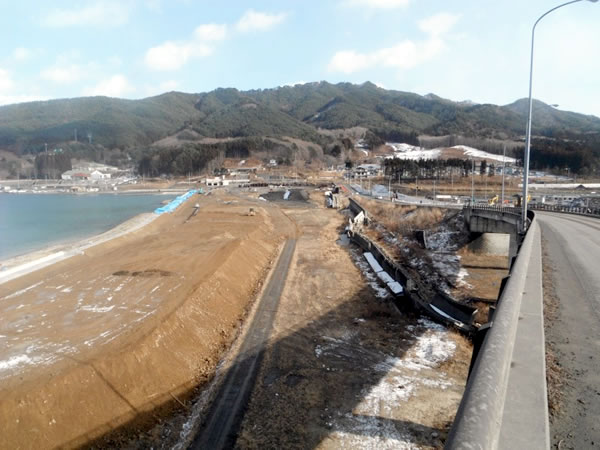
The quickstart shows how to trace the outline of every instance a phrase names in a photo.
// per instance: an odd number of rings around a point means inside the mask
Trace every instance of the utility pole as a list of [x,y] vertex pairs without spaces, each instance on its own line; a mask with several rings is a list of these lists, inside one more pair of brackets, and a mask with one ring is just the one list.
[[418,195],[418,173],[417,173],[415,181],[416,185],[415,190],[415,197],[419,196]]
[[475,171],[474,159],[470,159],[472,160],[472,178],[471,201],[471,205],[473,208],[474,202],[474,169]]
[[488,182],[487,178],[488,178],[486,174],[484,174],[485,180],[485,187],[484,189],[486,201],[488,199],[488,195],[487,188]]
[[506,151],[506,144],[504,144],[503,151],[503,158],[502,179],[502,185],[501,202],[501,206],[505,205],[504,204],[505,188],[505,173],[506,161],[505,157]]

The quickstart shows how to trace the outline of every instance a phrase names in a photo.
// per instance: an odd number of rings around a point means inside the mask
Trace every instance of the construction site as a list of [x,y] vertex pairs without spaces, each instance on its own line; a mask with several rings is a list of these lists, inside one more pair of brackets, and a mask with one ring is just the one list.
[[[471,239],[458,209],[408,206],[355,196],[344,184],[332,193],[332,188],[219,188],[194,195],[169,214],[164,214],[139,229],[91,247],[72,257],[0,285],[4,323],[0,331],[6,342],[4,362],[0,368],[2,447],[67,447],[182,448],[211,442],[210,422],[232,375],[251,362],[250,378],[244,376],[245,396],[220,444],[242,448],[281,447],[441,448],[452,422],[466,382],[472,349],[469,333],[486,320],[487,307],[495,301],[508,267],[506,244]],[[356,204],[368,218],[357,225]],[[278,283],[278,296],[269,294],[273,282]],[[365,251],[363,240],[373,246],[370,252]],[[257,329],[268,330],[258,337],[253,337]]]

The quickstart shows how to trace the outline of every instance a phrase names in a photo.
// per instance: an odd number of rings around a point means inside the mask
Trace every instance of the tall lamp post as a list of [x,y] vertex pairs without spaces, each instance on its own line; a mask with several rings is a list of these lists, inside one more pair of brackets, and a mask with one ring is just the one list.
[[531,129],[532,117],[532,81],[533,67],[534,45],[535,30],[538,23],[546,16],[550,13],[562,7],[583,1],[587,1],[595,3],[599,0],[573,0],[559,5],[549,10],[537,19],[532,28],[531,46],[530,65],[529,90],[529,103],[528,118],[526,140],[526,148],[524,162],[523,185],[522,208],[522,231],[525,232],[527,225],[527,212],[528,200],[527,202],[528,190],[529,164],[530,156]]

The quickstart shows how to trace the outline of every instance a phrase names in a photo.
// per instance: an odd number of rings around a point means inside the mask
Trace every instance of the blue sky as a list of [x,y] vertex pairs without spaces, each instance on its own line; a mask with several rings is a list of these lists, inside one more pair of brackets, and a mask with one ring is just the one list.
[[[383,0],[277,1],[109,0],[33,2],[0,0],[2,38],[0,42],[0,104],[43,99],[104,95],[127,98],[142,98],[167,91],[204,92],[220,87],[234,87],[244,90],[321,80],[360,83],[369,80],[385,88],[426,94],[431,92],[450,99],[502,104],[527,96],[531,26],[540,14],[560,3],[546,0],[453,0]],[[537,27],[533,96],[560,108],[600,116],[600,3],[581,2],[564,7],[548,16]]]

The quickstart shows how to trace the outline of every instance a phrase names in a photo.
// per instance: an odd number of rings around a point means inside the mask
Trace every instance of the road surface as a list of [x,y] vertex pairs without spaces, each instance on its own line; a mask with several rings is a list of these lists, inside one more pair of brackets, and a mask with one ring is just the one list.
[[553,271],[553,282],[559,302],[558,317],[547,333],[546,339],[556,349],[559,364],[566,371],[567,381],[563,391],[563,400],[560,413],[551,422],[551,437],[555,446],[562,448],[593,448],[600,445],[600,357],[600,220],[583,216],[535,212],[541,227],[548,259]]
[[296,245],[296,239],[288,239],[285,245],[262,297],[257,311],[238,356],[227,374],[210,410],[203,426],[190,447],[194,449],[212,449],[231,448],[235,443],[237,432],[250,396],[272,327],[279,300],[284,287],[288,271]]

